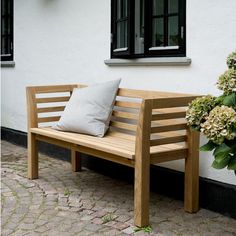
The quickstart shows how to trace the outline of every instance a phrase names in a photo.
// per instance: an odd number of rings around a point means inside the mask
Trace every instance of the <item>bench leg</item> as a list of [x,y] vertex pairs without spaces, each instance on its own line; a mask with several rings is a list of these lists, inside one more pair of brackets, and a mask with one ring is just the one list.
[[71,159],[72,171],[74,172],[81,171],[81,160],[80,153],[72,149],[71,152]]
[[149,205],[150,185],[150,163],[148,162],[148,158],[142,158],[145,160],[141,162],[137,161],[135,163],[135,168],[134,199],[134,224],[137,226],[141,227],[148,226],[149,224]]
[[28,135],[28,178],[31,179],[37,179],[38,177],[38,143],[36,139],[36,135],[29,132]]
[[190,132],[189,130],[188,135],[188,141],[189,147],[188,156],[185,160],[185,185],[184,204],[184,208],[186,212],[192,213],[197,212],[199,209],[199,150],[199,133],[197,132]]

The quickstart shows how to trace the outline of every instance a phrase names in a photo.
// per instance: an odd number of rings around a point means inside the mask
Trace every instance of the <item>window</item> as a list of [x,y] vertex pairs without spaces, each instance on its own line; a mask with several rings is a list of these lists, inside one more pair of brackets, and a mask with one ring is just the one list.
[[186,0],[111,0],[111,58],[129,58],[152,57],[175,57],[186,56],[186,25]]
[[13,61],[13,0],[1,0],[1,61]]

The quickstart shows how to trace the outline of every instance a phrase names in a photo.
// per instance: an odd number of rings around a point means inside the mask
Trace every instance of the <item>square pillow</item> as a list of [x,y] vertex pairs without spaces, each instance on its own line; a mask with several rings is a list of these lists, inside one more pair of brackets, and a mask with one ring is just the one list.
[[89,86],[84,88],[76,88],[74,89],[70,99],[67,104],[64,111],[61,116],[58,122],[53,128],[58,130],[65,131],[70,131],[80,133],[87,134],[100,137],[103,137],[108,129],[115,100],[121,79],[119,79]]

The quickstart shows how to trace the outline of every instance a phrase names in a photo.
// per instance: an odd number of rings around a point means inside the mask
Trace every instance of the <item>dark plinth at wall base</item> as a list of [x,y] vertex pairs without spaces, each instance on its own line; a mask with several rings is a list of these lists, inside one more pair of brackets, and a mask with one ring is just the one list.
[[[204,178],[200,178],[200,206],[207,209],[218,212],[226,216],[232,217],[232,218],[236,219],[236,185],[232,185],[223,183],[216,181]],[[235,184],[236,182],[236,175],[235,177]]]
[[[20,131],[15,130],[3,127],[1,127],[1,139],[4,140],[11,142],[11,143],[25,147],[27,147],[27,133]],[[53,145],[46,143],[40,142],[39,145],[39,149],[41,153],[46,154],[53,157],[68,161],[70,161],[70,151],[66,149]]]
[[14,144],[26,147],[27,145],[27,133],[20,131],[3,127],[1,127],[1,139],[4,140],[8,141]]
[[[200,207],[211,210],[236,219],[236,206],[235,202],[236,196],[236,185],[227,184],[204,178],[200,178]],[[151,191],[171,197],[179,200],[183,200],[184,186],[184,174],[181,172],[157,166],[151,166]],[[82,165],[99,173],[131,183],[133,183],[134,173],[132,168],[117,164],[94,157],[82,155]],[[27,133],[3,127],[1,127],[1,139],[25,147],[27,146]],[[70,162],[70,152],[67,150],[50,144],[40,143],[39,147],[39,151],[54,158],[62,159]],[[235,177],[235,184],[236,182],[236,175]]]

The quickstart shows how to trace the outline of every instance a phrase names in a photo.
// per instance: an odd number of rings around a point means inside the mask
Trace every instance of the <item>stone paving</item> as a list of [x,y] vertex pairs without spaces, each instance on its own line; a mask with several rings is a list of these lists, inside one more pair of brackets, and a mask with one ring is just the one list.
[[31,181],[26,178],[27,163],[26,162],[26,149],[6,142],[2,140],[2,182],[1,186],[2,200],[1,198],[2,210],[1,222],[2,236],[11,235],[35,235],[62,236],[79,235],[83,236],[90,235],[98,236],[129,235],[151,235],[163,236],[182,235],[225,236],[236,235],[236,220],[221,215],[204,209],[202,209],[196,214],[188,214],[183,211],[183,202],[174,200],[151,192],[150,209],[150,223],[153,231],[149,233],[142,230],[135,232],[136,227],[133,224],[133,186],[125,182],[122,182],[99,174],[84,168],[82,172],[76,173],[71,171],[70,163],[48,157],[44,155],[40,155],[40,178],[36,180]]

